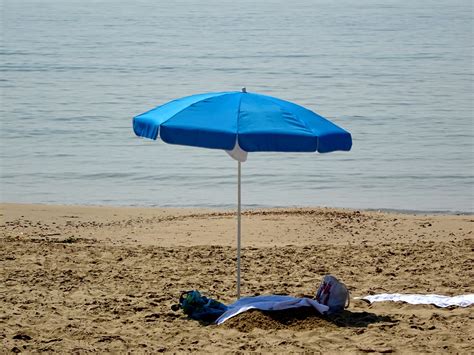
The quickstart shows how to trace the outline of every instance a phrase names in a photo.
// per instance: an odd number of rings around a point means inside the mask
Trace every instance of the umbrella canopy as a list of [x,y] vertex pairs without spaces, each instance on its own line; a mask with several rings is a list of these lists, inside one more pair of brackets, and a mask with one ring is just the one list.
[[335,151],[350,151],[352,144],[351,134],[321,116],[299,105],[273,97],[254,93],[248,93],[244,88],[242,91],[207,93],[189,96],[172,101],[134,117],[133,128],[136,135],[152,139],[159,137],[166,143],[225,150],[238,161],[238,206],[237,247],[237,296],[240,297],[240,220],[241,198],[240,188],[241,162],[246,160],[248,152],[316,152],[325,153]]
[[133,121],[133,127],[136,135],[157,140],[158,136],[167,143],[233,151],[238,146],[243,152],[318,152],[323,153],[340,150],[345,151],[350,150],[352,143],[350,134],[321,116],[299,105],[273,97],[252,93],[235,91],[231,92],[208,93],[189,96],[172,101],[135,117]]

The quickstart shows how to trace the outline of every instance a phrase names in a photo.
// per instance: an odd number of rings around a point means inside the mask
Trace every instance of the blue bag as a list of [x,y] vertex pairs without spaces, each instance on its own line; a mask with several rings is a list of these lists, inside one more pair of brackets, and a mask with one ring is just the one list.
[[179,299],[179,304],[173,309],[181,308],[185,314],[186,314],[191,318],[199,321],[208,322],[213,322],[226,311],[228,307],[222,303],[210,298],[201,295],[199,291],[193,290],[191,291],[187,291],[182,293]]

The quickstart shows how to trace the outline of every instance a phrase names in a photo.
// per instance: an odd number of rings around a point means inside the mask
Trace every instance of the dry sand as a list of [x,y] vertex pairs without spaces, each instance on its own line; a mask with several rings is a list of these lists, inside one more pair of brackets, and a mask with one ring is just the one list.
[[[91,207],[2,204],[0,230],[0,337],[4,351],[109,352],[241,352],[260,351],[264,352],[383,353],[474,353],[473,308],[440,309],[433,306],[417,306],[400,303],[379,303],[371,306],[362,301],[353,301],[349,309],[338,316],[323,317],[307,310],[276,313],[249,312],[240,315],[219,326],[204,326],[171,309],[182,291],[196,289],[225,303],[235,301],[235,214],[231,212],[201,210]],[[381,293],[433,293],[451,295],[474,293],[473,272],[473,216],[415,215],[315,208],[311,209],[281,209],[246,211],[243,217],[242,290],[244,295],[280,293],[298,296],[314,294],[322,277],[329,272],[348,284],[353,296]]]

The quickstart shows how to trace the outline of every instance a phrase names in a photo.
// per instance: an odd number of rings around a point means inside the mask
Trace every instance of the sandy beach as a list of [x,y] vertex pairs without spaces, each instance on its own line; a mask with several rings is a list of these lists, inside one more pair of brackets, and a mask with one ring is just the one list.
[[[337,316],[325,317],[309,312],[274,314],[252,311],[238,316],[221,325],[202,325],[171,309],[182,291],[195,289],[226,304],[235,301],[236,216],[234,211],[189,209],[126,208],[1,204],[0,243],[0,337],[4,351],[22,352],[53,351],[63,353],[95,351],[104,352],[244,352],[401,353],[474,353],[473,307],[441,309],[434,306],[384,302],[371,305],[361,300],[353,300],[348,310]],[[452,295],[474,293],[473,215],[421,215],[314,208],[245,211],[242,220],[242,295],[283,294],[312,297],[325,274],[332,273],[347,284],[353,297],[381,293],[429,293]]]

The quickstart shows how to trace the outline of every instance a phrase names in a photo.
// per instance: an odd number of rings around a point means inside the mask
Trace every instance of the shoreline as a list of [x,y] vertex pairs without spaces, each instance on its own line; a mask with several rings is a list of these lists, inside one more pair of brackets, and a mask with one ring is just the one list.
[[[264,205],[250,206],[242,204],[242,213],[246,211],[271,210],[309,209],[327,209],[353,211],[374,212],[394,214],[413,215],[428,215],[467,216],[474,216],[474,211],[448,210],[420,210],[385,208],[360,208],[329,206],[301,206],[297,205],[283,206],[266,206]],[[167,206],[153,205],[101,204],[86,204],[64,203],[44,203],[22,202],[0,202],[0,206],[5,205],[34,206],[46,206],[77,207],[106,208],[156,209],[161,210],[206,210],[220,212],[232,211],[237,208],[237,205],[215,206]]]

